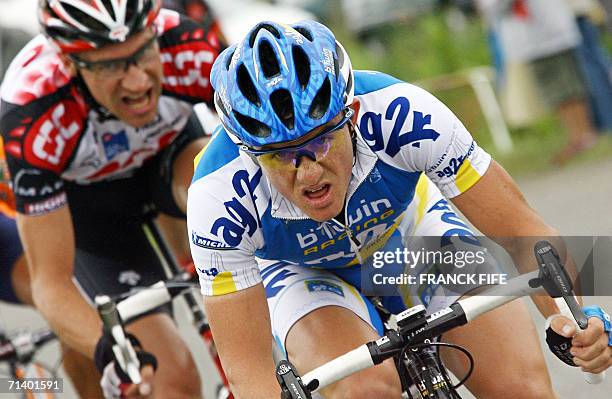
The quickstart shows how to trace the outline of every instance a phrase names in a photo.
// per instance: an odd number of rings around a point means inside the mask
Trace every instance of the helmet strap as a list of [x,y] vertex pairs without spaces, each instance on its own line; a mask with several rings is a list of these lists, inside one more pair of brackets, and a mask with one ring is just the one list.
[[350,131],[352,146],[353,158],[353,162],[352,166],[354,167],[356,163],[357,157],[356,159],[357,151],[357,133],[354,125],[351,119],[347,122],[349,123]]

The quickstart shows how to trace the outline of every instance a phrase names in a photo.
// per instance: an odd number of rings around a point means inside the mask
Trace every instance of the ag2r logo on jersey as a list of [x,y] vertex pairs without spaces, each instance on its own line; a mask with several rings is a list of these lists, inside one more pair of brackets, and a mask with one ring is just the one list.
[[[229,217],[221,217],[214,222],[210,232],[218,237],[222,237],[224,242],[231,247],[237,247],[242,240],[243,235],[246,231],[249,236],[253,236],[257,228],[261,226],[261,222],[260,217],[254,205],[256,201],[255,189],[259,185],[262,175],[261,169],[250,179],[247,170],[240,170],[235,173],[232,179],[232,185],[237,195],[230,200],[224,203],[225,208]],[[243,204],[240,200],[248,195],[252,202],[255,215],[252,214]]]
[[448,162],[448,166],[441,170],[436,172],[438,177],[451,177],[457,174],[465,159],[468,159],[473,152],[475,148],[475,143],[473,140],[469,149],[466,154],[452,159]]
[[438,211],[443,211],[441,218],[443,222],[453,226],[453,227],[444,232],[440,238],[441,239],[440,246],[444,247],[452,244],[451,238],[456,235],[460,240],[468,244],[480,247],[481,245],[479,241],[470,229],[454,212],[446,199],[441,199],[432,206],[427,212]]
[[413,117],[412,130],[408,132],[401,132],[410,111],[410,103],[408,99],[404,97],[398,97],[389,104],[384,116],[386,121],[395,121],[394,125],[386,146],[384,142],[382,114],[378,114],[373,112],[367,112],[363,115],[359,124],[359,128],[363,136],[373,151],[378,151],[384,148],[386,153],[393,158],[400,151],[401,147],[410,144],[415,147],[420,147],[420,141],[427,140],[437,141],[440,134],[433,129],[426,127],[431,124],[431,114],[425,115],[418,111],[412,111]]

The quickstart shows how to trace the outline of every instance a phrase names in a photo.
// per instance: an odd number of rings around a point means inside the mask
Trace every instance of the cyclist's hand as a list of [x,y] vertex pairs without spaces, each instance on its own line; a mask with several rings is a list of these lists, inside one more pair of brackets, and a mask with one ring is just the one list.
[[100,384],[105,398],[110,399],[120,398],[129,399],[147,398],[151,397],[153,384],[154,369],[152,365],[147,365],[140,369],[141,372],[142,382],[137,385],[129,382],[129,377],[127,382],[123,382],[123,377],[120,377],[121,371],[117,364],[113,361],[106,366],[102,374]]
[[154,373],[157,367],[157,361],[153,355],[143,350],[138,340],[132,334],[127,334],[133,346],[140,363],[140,371],[142,382],[137,385],[133,384],[129,377],[119,364],[112,349],[113,341],[111,337],[105,334],[100,339],[96,347],[95,356],[95,363],[102,376],[100,384],[105,398],[109,399],[122,398],[145,398],[151,396],[153,388],[152,382]]
[[568,350],[573,357],[573,362],[584,371],[597,374],[603,372],[612,366],[612,335],[609,317],[598,307],[588,307],[584,309],[588,317],[588,324],[587,329],[583,330],[577,329],[573,321],[563,316],[559,316],[553,319],[551,323],[551,328],[559,334],[571,339],[571,348]]

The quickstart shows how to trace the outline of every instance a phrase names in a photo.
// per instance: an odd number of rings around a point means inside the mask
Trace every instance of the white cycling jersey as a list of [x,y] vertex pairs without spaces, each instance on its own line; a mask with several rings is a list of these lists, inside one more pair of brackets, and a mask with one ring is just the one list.
[[[378,72],[355,71],[355,91],[358,134],[356,146],[356,159],[348,189],[345,225],[333,220],[321,223],[311,219],[274,189],[258,165],[231,141],[224,129],[219,128],[210,143],[196,159],[196,168],[188,199],[188,225],[192,255],[199,274],[203,294],[208,296],[227,294],[253,286],[262,281],[257,259],[277,260],[312,268],[337,269],[359,264],[385,245],[394,236],[398,235],[397,228],[404,218],[418,218],[424,216],[425,208],[406,214],[406,210],[415,195],[418,180],[424,173],[448,199],[465,192],[479,180],[490,164],[491,157],[478,146],[458,118],[441,102],[425,90]],[[444,234],[461,235],[466,225],[459,220],[447,220],[450,226],[457,225],[457,230],[450,229]]]

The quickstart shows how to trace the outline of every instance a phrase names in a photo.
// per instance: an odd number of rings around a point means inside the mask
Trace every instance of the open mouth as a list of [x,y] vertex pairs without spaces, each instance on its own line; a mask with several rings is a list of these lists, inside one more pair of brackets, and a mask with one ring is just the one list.
[[321,209],[326,207],[330,205],[333,201],[332,194],[332,186],[329,184],[325,184],[318,186],[314,187],[303,190],[304,205],[312,209]]
[[133,113],[141,114],[146,113],[150,110],[151,106],[152,98],[152,88],[142,94],[138,95],[131,95],[122,97],[122,103]]
[[330,188],[329,184],[325,184],[321,186],[311,189],[304,190],[304,195],[308,198],[313,200],[315,199],[319,199],[323,197],[328,193]]

